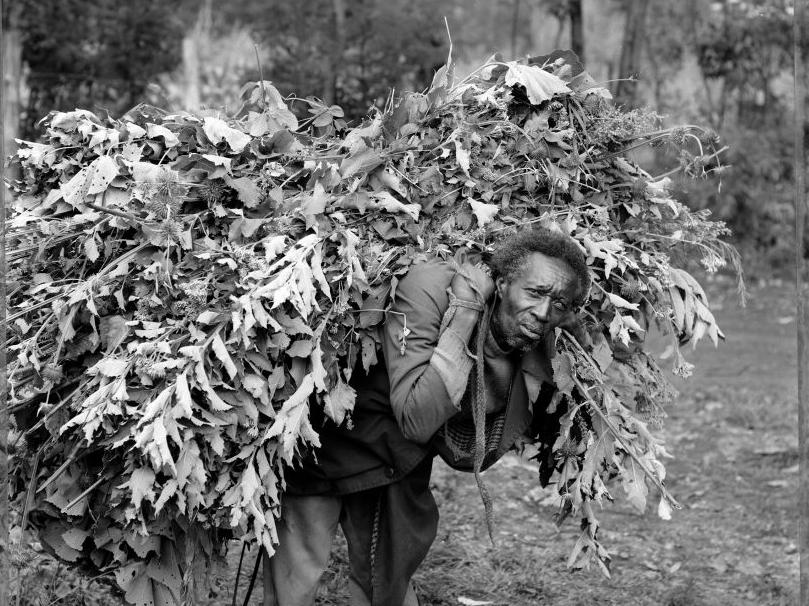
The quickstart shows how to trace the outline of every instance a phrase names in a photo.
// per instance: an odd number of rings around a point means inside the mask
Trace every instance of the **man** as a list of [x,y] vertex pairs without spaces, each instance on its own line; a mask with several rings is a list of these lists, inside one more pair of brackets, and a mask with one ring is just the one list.
[[[279,547],[265,571],[265,605],[312,606],[321,574],[325,571],[336,526],[341,525],[348,543],[352,605],[414,606],[418,603],[409,580],[428,552],[437,532],[438,511],[428,486],[433,456],[438,453],[454,468],[479,471],[491,465],[528,433],[541,434],[551,443],[558,428],[545,413],[548,391],[553,389],[550,359],[554,345],[554,327],[570,324],[586,297],[590,279],[584,256],[573,239],[545,227],[526,231],[503,242],[494,253],[488,266],[465,264],[459,268],[439,262],[416,265],[399,284],[384,325],[380,362],[367,373],[355,372],[351,382],[358,393],[350,430],[325,420],[320,430],[322,447],[305,458],[302,468],[289,470],[279,526]],[[483,369],[477,368],[474,351],[482,350]],[[401,338],[405,324],[408,330],[403,353]]]

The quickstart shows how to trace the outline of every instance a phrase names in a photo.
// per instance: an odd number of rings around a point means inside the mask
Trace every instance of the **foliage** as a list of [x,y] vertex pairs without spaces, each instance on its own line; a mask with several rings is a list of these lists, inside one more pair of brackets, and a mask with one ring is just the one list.
[[562,515],[582,514],[584,528],[569,562],[578,567],[595,561],[607,573],[608,553],[598,542],[592,504],[609,498],[609,478],[618,475],[632,505],[644,511],[650,482],[662,491],[658,512],[665,518],[677,502],[663,489],[665,448],[649,428],[659,427],[671,391],[653,359],[642,349],[646,333],[655,325],[670,334],[675,373],[691,372],[679,349],[683,342],[722,338],[698,282],[677,265],[679,260],[701,258],[710,271],[739,258],[721,239],[728,230],[668,196],[668,178],[656,179],[624,157],[626,149],[662,138],[685,147],[698,140],[704,152],[685,165],[692,174],[710,171],[717,154],[714,136],[696,129],[648,130],[655,116],[617,113],[606,90],[594,85],[570,52],[519,62],[491,60],[457,83],[450,64],[438,72],[427,94],[411,93],[355,129],[346,129],[340,108],[312,102],[308,121],[299,123],[270,82],[253,83],[243,89],[243,105],[234,117],[167,113],[142,105],[118,121],[83,110],[50,113],[43,142],[23,142],[15,158],[22,176],[10,226],[10,379],[14,418],[13,495],[49,548],[62,559],[112,573],[132,604],[172,604],[193,590],[200,556],[214,554],[233,535],[272,551],[286,465],[293,463],[301,444],[319,444],[309,406],[322,406],[330,422],[347,422],[353,405],[352,370],[376,363],[377,330],[397,281],[414,263],[465,253],[484,256],[498,240],[532,223],[552,223],[581,243],[595,279],[585,314],[588,337],[581,343],[564,334],[553,367],[559,394],[553,405],[564,411],[560,433],[539,455],[539,470],[558,487]]

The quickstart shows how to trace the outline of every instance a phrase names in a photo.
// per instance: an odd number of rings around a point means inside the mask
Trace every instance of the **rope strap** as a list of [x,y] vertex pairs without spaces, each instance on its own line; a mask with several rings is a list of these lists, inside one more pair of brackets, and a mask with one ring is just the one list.
[[485,427],[486,419],[486,397],[484,377],[484,346],[494,306],[488,306],[478,320],[476,346],[476,388],[473,393],[473,421],[475,428],[474,475],[484,507],[488,534],[491,542],[495,545],[494,534],[494,526],[492,502],[490,495],[481,475],[481,471],[486,453]]

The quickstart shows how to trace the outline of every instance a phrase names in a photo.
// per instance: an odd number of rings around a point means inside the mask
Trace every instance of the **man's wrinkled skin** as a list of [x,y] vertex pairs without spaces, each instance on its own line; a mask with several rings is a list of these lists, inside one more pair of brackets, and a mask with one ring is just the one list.
[[[520,271],[509,279],[500,276],[494,283],[485,271],[475,266],[465,265],[459,273],[459,279],[453,282],[453,288],[459,297],[471,300],[486,298],[493,292],[497,293],[496,306],[491,323],[491,330],[500,347],[506,350],[528,351],[537,347],[554,328],[566,325],[574,315],[571,305],[577,294],[578,280],[574,271],[566,261],[537,252],[528,255]],[[464,287],[470,291],[465,294]]]
[[572,311],[571,304],[577,295],[578,281],[574,270],[564,260],[536,252],[527,257],[521,272],[509,280],[499,277],[496,282],[498,302],[492,321],[492,331],[501,346],[506,348],[527,351],[536,347],[553,329],[566,323]]

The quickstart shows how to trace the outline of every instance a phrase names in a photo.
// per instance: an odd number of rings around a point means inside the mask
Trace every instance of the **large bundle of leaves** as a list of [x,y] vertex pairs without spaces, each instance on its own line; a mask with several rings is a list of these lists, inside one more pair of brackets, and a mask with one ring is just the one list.
[[[269,82],[245,86],[242,107],[235,116],[172,114],[140,106],[118,121],[80,110],[47,116],[43,142],[22,142],[15,159],[22,175],[10,224],[10,384],[15,421],[13,462],[16,502],[45,544],[65,560],[114,574],[132,604],[171,604],[194,586],[193,554],[212,554],[229,536],[260,543],[272,554],[285,465],[294,463],[299,447],[319,444],[309,407],[321,406],[332,423],[349,423],[355,394],[348,382],[355,366],[376,364],[377,332],[400,276],[425,259],[485,254],[498,240],[532,223],[551,222],[582,244],[595,281],[583,315],[589,336],[584,344],[563,333],[553,367],[560,395],[553,402],[564,411],[558,439],[539,453],[539,466],[559,490],[562,513],[582,513],[586,523],[570,564],[608,563],[590,504],[609,497],[607,479],[617,474],[632,504],[644,511],[650,483],[663,490],[658,509],[665,518],[676,503],[663,489],[665,449],[650,429],[658,426],[670,391],[656,363],[643,349],[644,337],[654,323],[670,335],[677,374],[690,372],[678,348],[684,341],[721,337],[702,288],[683,267],[687,259],[701,259],[711,271],[737,258],[720,239],[726,229],[670,198],[666,179],[655,179],[624,156],[628,147],[659,140],[706,150],[682,168],[705,173],[716,154],[713,137],[696,129],[660,130],[653,115],[621,112],[568,53],[521,62],[490,61],[457,83],[450,67],[440,70],[427,94],[409,94],[356,128],[346,128],[340,108],[311,102],[311,118],[299,122]],[[400,345],[407,354],[407,328]]]

